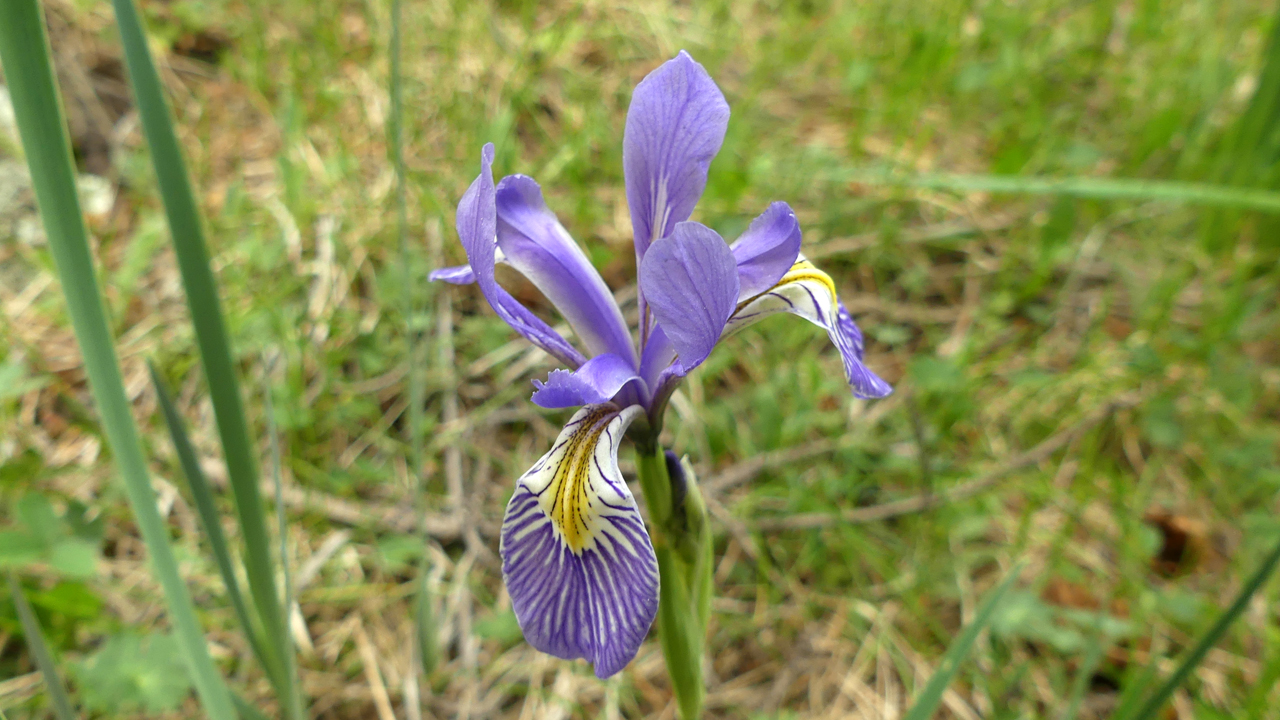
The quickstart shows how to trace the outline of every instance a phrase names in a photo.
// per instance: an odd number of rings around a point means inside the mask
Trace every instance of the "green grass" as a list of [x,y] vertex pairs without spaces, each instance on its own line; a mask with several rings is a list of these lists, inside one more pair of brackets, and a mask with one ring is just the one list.
[[[634,277],[621,170],[621,131],[631,86],[653,66],[685,47],[717,77],[733,109],[729,133],[696,216],[731,238],[772,200],[788,200],[800,217],[807,247],[857,247],[822,257],[868,337],[869,362],[899,389],[881,403],[852,402],[821,331],[783,317],[738,334],[692,377],[666,420],[669,443],[692,458],[704,483],[759,454],[835,437],[839,448],[763,472],[710,498],[728,510],[737,529],[715,522],[718,575],[711,634],[710,717],[818,717],[838,706],[852,715],[886,698],[904,709],[1016,556],[1030,563],[942,702],[944,717],[962,703],[988,718],[1057,718],[1080,697],[1077,718],[1106,717],[1155,657],[1166,674],[1213,624],[1277,540],[1280,248],[1262,214],[1233,214],[1226,249],[1201,243],[1206,207],[1142,197],[987,194],[1032,177],[1218,183],[1232,127],[1249,105],[1276,7],[1241,1],[1138,2],[700,3],[693,8],[404,2],[402,79],[409,261],[401,260],[393,165],[388,154],[390,3],[144,4],[158,53],[182,37],[213,33],[230,39],[216,67],[172,54],[159,59],[203,210],[237,372],[247,388],[260,386],[263,355],[280,357],[271,384],[285,486],[308,494],[290,505],[289,547],[296,571],[341,527],[352,532],[298,595],[315,650],[299,649],[304,690],[326,718],[370,717],[373,697],[351,619],[358,619],[378,655],[380,677],[398,711],[410,655],[421,544],[378,512],[419,502],[412,456],[421,451],[428,506],[444,512],[443,444],[461,446],[483,547],[449,535],[427,548],[433,620],[448,636],[421,696],[437,717],[473,701],[473,717],[537,716],[568,697],[570,717],[598,717],[614,702],[624,717],[658,715],[669,698],[655,639],[616,683],[601,686],[584,666],[539,659],[513,633],[491,534],[515,478],[543,453],[565,417],[528,404],[529,381],[550,369],[519,352],[467,369],[516,340],[472,289],[451,290],[461,384],[423,358],[422,447],[408,447],[406,305],[428,308],[426,226],[441,222],[449,262],[461,261],[451,217],[486,140],[498,146],[497,173],[528,172],[616,290]],[[0,221],[0,369],[14,365],[37,383],[0,387],[0,519],[32,488],[106,516],[104,559],[88,581],[32,564],[22,578],[58,657],[80,659],[126,625],[157,626],[158,589],[140,571],[135,530],[111,481],[109,455],[74,452],[98,433],[83,377],[61,351],[69,323],[56,286],[20,304],[14,300],[53,269],[45,246],[8,239]],[[202,460],[219,456],[172,253],[154,238],[161,208],[138,134],[127,134],[116,160],[123,186],[114,218],[91,225],[126,375],[155,475],[182,487],[141,359],[155,356]],[[1173,699],[1202,717],[1266,717],[1280,669],[1280,629],[1271,613],[1249,609]],[[966,482],[1121,397],[1133,400],[1052,456],[973,497],[888,521],[799,531],[758,531],[756,522],[890,501]],[[224,674],[250,700],[270,698],[184,502],[168,515],[174,543]],[[1193,549],[1169,577],[1152,569],[1165,537],[1143,516],[1157,508],[1194,522]],[[903,187],[833,180],[886,168],[911,177],[995,176],[989,187]],[[258,464],[269,456],[262,398],[245,394]],[[87,37],[117,43],[91,2],[70,14]],[[35,670],[11,638],[0,647],[0,678]],[[7,717],[38,716],[44,700],[0,695]],[[443,393],[457,392],[467,427],[441,427]],[[219,464],[206,467],[224,513],[231,509]],[[0,597],[0,639],[17,631],[16,612]],[[919,240],[944,225],[966,230]],[[540,313],[550,308],[513,282]],[[194,700],[171,715],[196,716]]]

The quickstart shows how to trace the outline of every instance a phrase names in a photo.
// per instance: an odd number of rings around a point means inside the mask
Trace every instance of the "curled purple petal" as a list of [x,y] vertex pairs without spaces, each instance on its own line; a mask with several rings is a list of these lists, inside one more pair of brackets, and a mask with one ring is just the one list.
[[688,219],[706,186],[709,164],[721,148],[728,125],[729,107],[723,95],[704,68],[682,50],[677,56],[653,71],[638,84],[633,94],[624,131],[623,157],[626,192],[632,219],[637,258],[641,260],[653,242],[670,234],[675,225]]
[[500,538],[503,576],[517,620],[526,640],[537,650],[565,659],[584,658],[592,663],[597,677],[606,678],[618,672],[634,657],[658,613],[659,577],[655,552],[630,491],[618,467],[617,450],[628,424],[644,411],[634,405],[621,411],[612,404],[587,406],[574,415],[556,440],[551,450],[520,478],[505,513]]
[[748,228],[730,247],[737,262],[741,288],[739,300],[745,300],[769,289],[790,269],[799,254],[801,243],[801,231],[794,213],[786,202],[774,202],[761,215],[754,219]]
[[456,218],[457,229],[477,284],[496,313],[514,329],[564,363],[575,368],[585,362],[586,358],[553,329],[521,304],[496,282],[494,274],[496,260],[496,199],[491,167],[494,156],[494,146],[489,142],[482,150],[481,173],[471,185],[459,203]]
[[[861,333],[845,307],[838,299],[834,283],[831,278],[800,255],[794,264],[774,286],[738,306],[725,327],[724,336],[729,335],[768,316],[784,312],[798,315],[825,329],[841,354],[846,377],[855,396],[864,399],[883,397],[892,392],[892,387],[863,364],[863,342]],[[665,383],[654,384],[655,397],[665,392]]]
[[442,281],[451,284],[460,285],[473,284],[476,280],[476,276],[470,265],[462,265],[450,267],[442,268],[430,272],[428,279],[433,282],[438,281]]
[[847,379],[857,397],[866,399],[886,397],[893,392],[892,386],[868,368],[863,362],[864,350],[862,334],[847,309],[842,302],[837,301],[837,318],[836,329],[829,334],[840,351]]
[[590,359],[575,371],[553,370],[545,383],[537,380],[532,381],[537,389],[531,399],[537,405],[550,409],[581,406],[606,402],[613,398],[628,382],[641,380],[629,361],[615,354],[603,354]]
[[736,305],[739,292],[737,265],[732,253],[719,235],[709,228],[694,222],[684,222],[676,225],[671,235],[651,245],[639,269],[639,286],[659,325],[670,340],[685,371],[692,370],[704,361],[715,345]]
[[529,176],[514,175],[501,179],[496,190],[497,218],[497,243],[508,264],[522,273],[554,304],[592,354],[612,353],[635,362],[635,352],[629,331],[611,292],[584,252],[545,204],[539,185]]

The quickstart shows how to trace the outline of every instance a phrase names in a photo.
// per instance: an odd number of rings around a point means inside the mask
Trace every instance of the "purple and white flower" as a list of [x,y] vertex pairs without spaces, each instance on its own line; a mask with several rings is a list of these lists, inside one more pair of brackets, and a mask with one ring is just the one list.
[[[532,401],[545,408],[580,407],[547,453],[519,479],[504,518],[500,539],[504,578],[524,637],[538,650],[566,659],[587,658],[600,678],[620,671],[635,655],[658,611],[659,573],[653,545],[617,462],[620,440],[634,420],[644,417],[650,432],[656,432],[669,397],[684,375],[702,363],[721,339],[762,318],[782,312],[798,315],[825,329],[842,356],[845,374],[855,397],[872,398],[888,395],[892,388],[863,364],[863,336],[838,298],[833,280],[800,255],[801,231],[792,209],[784,202],[773,202],[731,246],[709,227],[688,220],[706,185],[709,165],[721,147],[729,121],[729,104],[704,68],[683,51],[644,78],[634,91],[626,122],[623,145],[624,173],[638,268],[640,321],[634,336],[608,287],[582,250],[547,207],[538,184],[526,175],[511,175],[494,184],[492,143],[481,150],[481,171],[458,205],[456,223],[469,265],[433,271],[430,279],[478,286],[494,310],[509,325],[566,366],[535,385]],[[503,289],[494,278],[499,261],[520,271],[550,300],[572,329],[579,345],[572,344]]]

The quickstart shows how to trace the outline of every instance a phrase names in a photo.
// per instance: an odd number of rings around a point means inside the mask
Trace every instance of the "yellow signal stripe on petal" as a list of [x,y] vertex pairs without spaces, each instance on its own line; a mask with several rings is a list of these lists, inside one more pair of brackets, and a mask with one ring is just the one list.
[[538,511],[565,547],[577,555],[595,547],[602,535],[618,536],[617,520],[634,511],[634,501],[617,466],[618,445],[631,422],[644,412],[638,405],[620,409],[611,402],[581,408],[559,434],[552,449],[517,481],[536,501]]
[[540,496],[540,503],[569,548],[578,554],[587,546],[592,534],[590,515],[594,514],[591,506],[596,497],[596,489],[591,486],[590,469],[596,447],[609,424],[606,420],[616,416],[618,411],[596,406],[581,420],[578,429],[571,434],[546,489]]
[[818,283],[826,290],[831,301],[831,306],[835,306],[837,295],[836,288],[832,279],[829,275],[819,269],[806,259],[801,256],[774,286],[759,294],[738,303],[735,311],[735,315],[745,307],[763,296],[784,288],[789,285],[808,281]]

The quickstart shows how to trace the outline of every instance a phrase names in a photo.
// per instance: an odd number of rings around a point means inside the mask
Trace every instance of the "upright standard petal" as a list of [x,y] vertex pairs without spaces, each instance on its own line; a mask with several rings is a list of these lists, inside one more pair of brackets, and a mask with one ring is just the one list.
[[668,235],[677,223],[687,220],[706,186],[709,164],[721,148],[728,125],[729,107],[723,95],[704,68],[682,50],[678,56],[653,71],[636,86],[628,112],[624,133],[623,159],[627,198],[631,214],[637,258],[641,260],[653,242]]
[[834,283],[831,278],[800,255],[793,265],[772,288],[739,303],[724,330],[726,336],[770,315],[782,312],[796,314],[825,329],[841,354],[846,376],[854,394],[860,398],[875,398],[887,396],[892,392],[892,387],[863,364],[864,347],[861,332],[837,296]]
[[691,370],[703,362],[717,342],[738,300],[739,286],[737,264],[732,253],[721,237],[711,229],[694,222],[684,222],[675,226],[671,235],[653,244],[639,267],[639,286],[661,328],[670,340],[684,369]]
[[740,300],[751,298],[773,287],[792,266],[799,254],[801,243],[801,231],[794,213],[786,202],[774,202],[750,224],[748,228],[730,247],[737,263],[740,282]]
[[617,465],[618,446],[629,423],[644,412],[635,405],[621,411],[612,403],[585,407],[576,413],[558,437],[552,449],[520,478],[503,520],[500,542],[504,578],[518,623],[530,645],[543,652],[565,659],[584,658],[592,663],[597,677],[606,678],[621,670],[635,655],[657,614],[659,579],[656,555],[632,495]]
[[603,354],[590,359],[576,371],[552,370],[545,383],[537,380],[532,381],[537,389],[531,398],[534,403],[545,408],[563,408],[602,403],[610,400],[629,382],[635,381],[640,384],[640,378],[631,362],[615,354]]
[[482,151],[481,173],[471,185],[459,203],[456,218],[457,229],[476,282],[495,312],[514,329],[558,359],[575,369],[587,359],[553,329],[521,304],[496,282],[494,274],[496,260],[496,199],[491,167],[495,155],[492,143],[485,145]]
[[497,242],[509,265],[520,271],[553,303],[593,355],[612,353],[636,363],[635,349],[622,314],[609,289],[586,255],[545,204],[539,185],[529,176],[513,175],[502,179],[497,186]]

